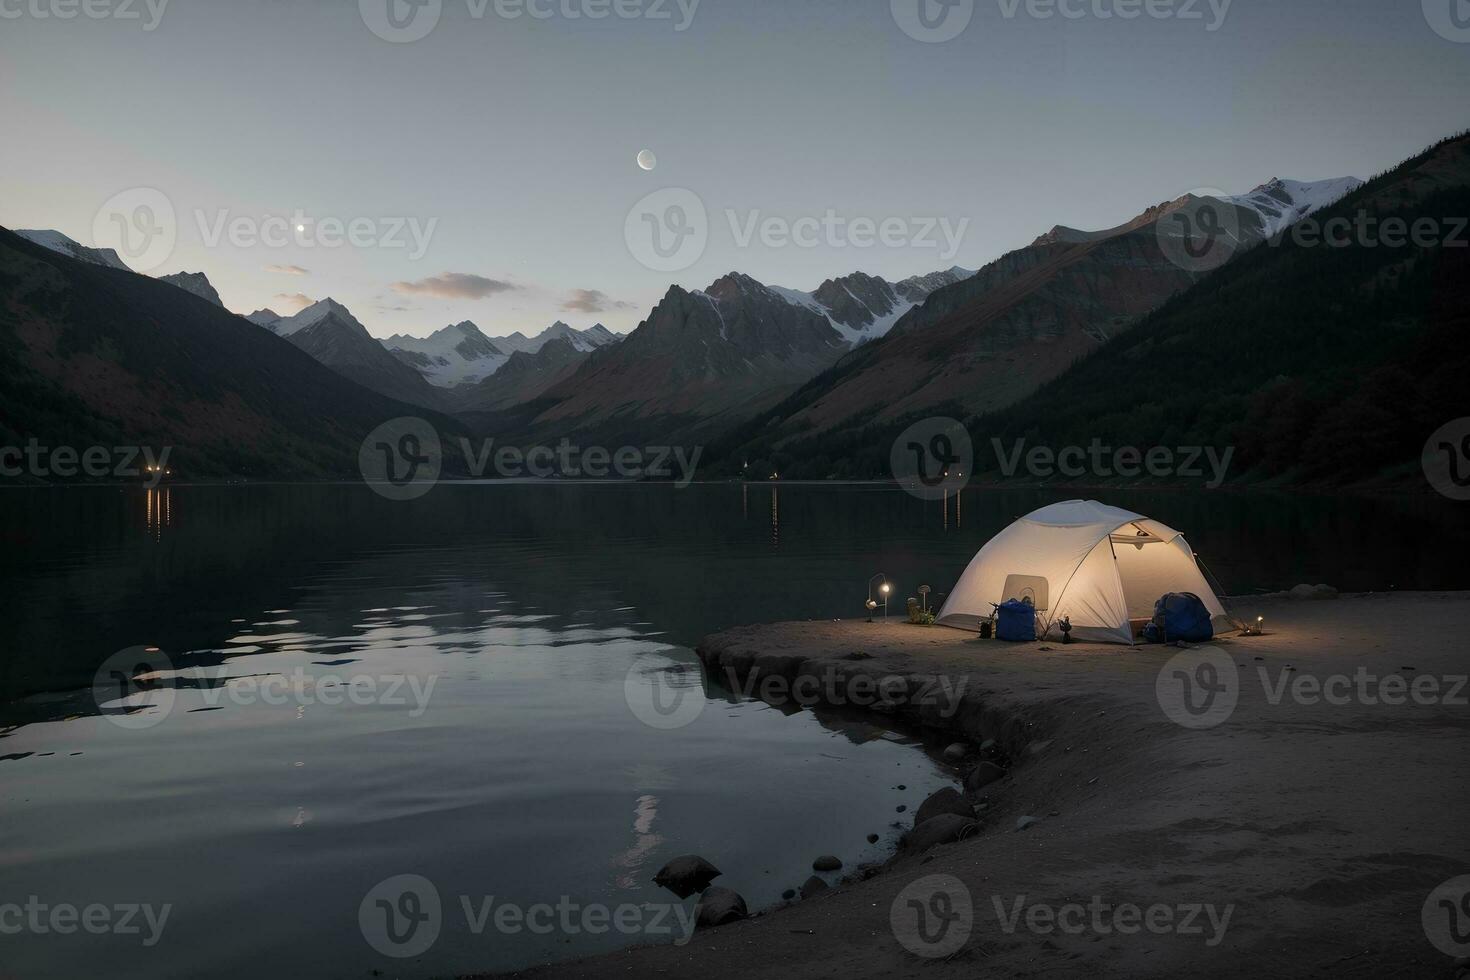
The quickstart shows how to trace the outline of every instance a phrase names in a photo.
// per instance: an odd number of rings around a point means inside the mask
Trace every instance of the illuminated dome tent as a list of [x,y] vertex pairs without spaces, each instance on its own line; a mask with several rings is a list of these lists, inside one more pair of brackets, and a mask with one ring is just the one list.
[[1199,597],[1218,624],[1229,619],[1203,575],[1182,533],[1141,515],[1093,501],[1075,500],[1049,505],[1019,519],[986,543],[967,567],[942,607],[937,623],[975,631],[996,605],[1010,598],[1029,598],[1037,609],[1038,633],[1043,636],[1062,618],[1069,618],[1075,639],[1134,644],[1132,621],[1151,619],[1157,599],[1169,592],[1190,592]]

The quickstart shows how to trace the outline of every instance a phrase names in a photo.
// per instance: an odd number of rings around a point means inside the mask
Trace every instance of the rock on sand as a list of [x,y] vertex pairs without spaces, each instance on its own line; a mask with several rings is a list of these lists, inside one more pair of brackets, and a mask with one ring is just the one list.
[[904,850],[911,853],[918,853],[936,845],[960,840],[973,835],[978,831],[979,826],[977,820],[950,813],[942,813],[920,824],[907,834],[903,842]]
[[703,858],[696,855],[685,855],[673,859],[656,873],[653,880],[657,884],[668,889],[682,899],[696,892],[703,891],[711,881],[723,873]]
[[965,786],[968,791],[975,792],[1003,778],[1006,774],[1004,769],[989,761],[980,763],[965,777]]
[[718,887],[709,887],[704,891],[697,905],[697,926],[703,928],[713,927],[749,917],[745,901],[739,894],[729,889]]
[[953,787],[944,787],[932,794],[919,806],[915,818],[915,827],[936,816],[943,814],[952,814],[971,819],[975,816],[974,808]]

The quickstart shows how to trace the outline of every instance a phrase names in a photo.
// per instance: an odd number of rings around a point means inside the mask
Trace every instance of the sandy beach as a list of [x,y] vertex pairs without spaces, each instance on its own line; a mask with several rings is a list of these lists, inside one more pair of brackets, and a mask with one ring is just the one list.
[[[902,851],[880,869],[843,869],[848,878],[830,892],[697,934],[685,947],[651,946],[516,974],[551,977],[1123,976],[1456,977],[1464,964],[1432,944],[1420,914],[1433,890],[1470,870],[1467,688],[1470,593],[1392,593],[1309,601],[1272,597],[1234,600],[1232,613],[1265,617],[1265,636],[1222,636],[1206,647],[1007,644],[944,628],[860,621],[782,623],[738,628],[705,638],[699,655],[729,683],[817,681],[799,690],[919,722],[972,747],[955,769],[956,785],[984,758],[1006,769],[1005,777],[966,795],[981,806],[974,835],[916,852]],[[954,933],[934,944],[894,925],[927,911]],[[715,885],[740,890],[740,868],[727,868]],[[699,851],[719,864],[719,842],[711,839]],[[914,798],[899,819],[911,820],[923,798]],[[960,891],[971,911],[954,913]],[[812,872],[791,868],[794,885]]]

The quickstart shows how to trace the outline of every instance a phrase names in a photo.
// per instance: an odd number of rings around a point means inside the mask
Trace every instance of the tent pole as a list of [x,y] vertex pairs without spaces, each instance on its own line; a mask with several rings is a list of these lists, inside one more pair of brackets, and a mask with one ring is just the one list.
[[[1108,541],[1111,553],[1114,561],[1115,573],[1117,576],[1120,588],[1123,588],[1121,573],[1118,569],[1118,565],[1116,551],[1112,537],[1112,531],[1108,536]],[[1131,648],[1137,645],[1132,635],[1131,620],[1127,615],[1127,594],[1125,588],[1124,592],[1125,614],[1125,622],[1129,631],[1129,644]]]

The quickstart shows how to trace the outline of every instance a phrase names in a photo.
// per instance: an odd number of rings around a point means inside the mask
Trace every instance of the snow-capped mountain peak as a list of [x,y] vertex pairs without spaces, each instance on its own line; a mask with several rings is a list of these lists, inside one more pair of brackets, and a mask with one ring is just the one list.
[[442,328],[423,338],[402,334],[381,341],[397,359],[419,371],[426,380],[438,387],[453,387],[457,385],[477,383],[492,374],[505,364],[509,356],[472,322],[463,321]]
[[517,352],[536,353],[548,342],[555,339],[567,339],[576,351],[585,353],[621,340],[621,335],[613,333],[601,324],[597,324],[585,330],[578,330],[561,321],[557,321],[534,337],[527,337],[524,333],[517,331],[508,336],[494,338],[496,345],[508,354]]
[[282,318],[267,326],[280,336],[287,336],[312,326],[334,314],[351,323],[360,325],[347,308],[331,298],[326,298],[307,307],[293,316]]
[[114,249],[106,248],[95,248],[84,246],[57,230],[16,230],[15,234],[33,243],[63,255],[96,265],[128,271],[132,271],[121,259]]
[[1308,182],[1273,178],[1245,194],[1227,198],[1231,203],[1255,211],[1261,218],[1266,236],[1271,237],[1310,214],[1335,202],[1363,185],[1364,181],[1353,176]]
[[921,303],[936,290],[970,277],[975,272],[956,266],[947,270],[910,277],[895,283],[860,272],[825,281],[816,290],[809,292],[776,286],[764,287],[789,303],[804,307],[825,316],[846,342],[854,346],[885,335],[902,316]]
[[245,319],[259,326],[268,327],[282,319],[280,315],[274,311],[268,308],[263,308],[245,316]]
[[598,346],[604,346],[622,339],[622,335],[612,332],[601,323],[597,323],[583,331],[583,336]]

